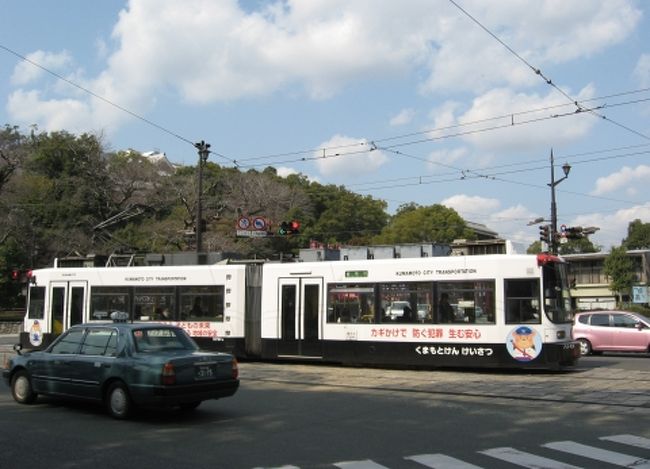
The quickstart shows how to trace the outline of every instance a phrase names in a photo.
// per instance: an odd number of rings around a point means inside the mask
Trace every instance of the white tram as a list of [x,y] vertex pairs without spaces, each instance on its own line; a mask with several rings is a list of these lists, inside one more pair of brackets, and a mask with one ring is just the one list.
[[308,359],[329,362],[399,366],[436,367],[440,366],[556,368],[576,363],[580,350],[571,338],[570,298],[565,265],[560,258],[545,254],[535,255],[496,255],[286,263],[219,264],[195,266],[52,268],[34,270],[30,281],[27,311],[21,341],[25,348],[43,347],[69,326],[82,322],[105,321],[113,311],[125,311],[133,321],[160,321],[181,325],[203,348],[229,351],[241,358],[278,359]]

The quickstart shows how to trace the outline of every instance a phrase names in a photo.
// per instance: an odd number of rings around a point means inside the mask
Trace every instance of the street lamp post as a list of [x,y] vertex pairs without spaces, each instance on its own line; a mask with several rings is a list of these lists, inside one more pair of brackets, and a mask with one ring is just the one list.
[[551,166],[551,183],[547,185],[551,187],[551,227],[549,244],[550,252],[557,255],[557,210],[555,188],[557,185],[568,177],[571,167],[567,162],[562,167],[565,176],[555,181],[554,166],[554,159],[553,150],[551,150],[550,160]]
[[197,210],[195,226],[196,242],[196,248],[197,258],[200,259],[203,250],[202,241],[203,222],[202,207],[202,192],[203,166],[207,160],[210,152],[209,149],[211,145],[202,141],[195,144],[195,148],[197,148],[199,157],[198,165],[197,188]]

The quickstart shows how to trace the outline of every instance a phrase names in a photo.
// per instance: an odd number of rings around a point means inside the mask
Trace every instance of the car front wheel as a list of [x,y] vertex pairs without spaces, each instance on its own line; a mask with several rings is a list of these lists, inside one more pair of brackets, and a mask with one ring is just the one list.
[[106,396],[106,405],[108,412],[113,418],[120,419],[125,419],[129,417],[133,409],[133,405],[126,386],[123,382],[117,381],[109,386]]
[[12,377],[11,383],[12,395],[16,402],[23,404],[31,404],[37,399],[37,395],[33,390],[32,384],[29,375],[26,371],[19,371]]
[[592,353],[592,349],[591,345],[589,341],[585,339],[578,339],[580,346],[580,352],[583,357]]

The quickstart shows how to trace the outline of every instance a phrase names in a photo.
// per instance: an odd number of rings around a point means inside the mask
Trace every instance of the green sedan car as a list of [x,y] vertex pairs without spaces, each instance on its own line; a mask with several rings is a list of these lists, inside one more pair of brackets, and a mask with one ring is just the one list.
[[232,396],[239,387],[237,360],[231,354],[200,351],[193,339],[180,327],[153,323],[143,324],[117,322],[110,324],[84,324],[71,327],[45,350],[24,352],[16,345],[17,355],[10,360],[8,368],[3,371],[3,377],[11,388],[14,399],[21,404],[32,404],[39,394],[103,402],[109,414],[118,419],[126,419],[137,406],[171,406],[189,410],[197,407],[202,401]]

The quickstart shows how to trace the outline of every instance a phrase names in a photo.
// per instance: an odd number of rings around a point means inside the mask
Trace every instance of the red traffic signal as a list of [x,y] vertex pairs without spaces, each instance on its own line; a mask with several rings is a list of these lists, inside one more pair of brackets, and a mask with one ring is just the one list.
[[288,222],[286,221],[281,222],[278,230],[278,234],[282,236],[290,235],[295,234],[299,234],[300,226],[300,222],[296,220],[293,220]]
[[13,269],[11,272],[11,280],[15,282],[20,281],[21,279],[21,271],[17,269]]

